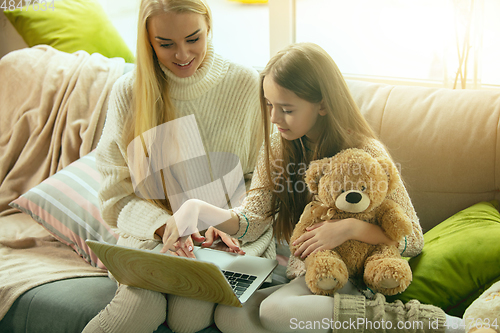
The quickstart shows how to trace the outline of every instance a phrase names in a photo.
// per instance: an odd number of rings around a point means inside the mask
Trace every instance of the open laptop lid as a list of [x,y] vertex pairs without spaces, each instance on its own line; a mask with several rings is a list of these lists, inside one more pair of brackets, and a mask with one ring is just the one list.
[[144,250],[97,242],[88,239],[86,242],[101,260],[117,281],[125,285],[181,296],[238,307],[242,306],[219,268],[215,264],[189,258],[181,257]]

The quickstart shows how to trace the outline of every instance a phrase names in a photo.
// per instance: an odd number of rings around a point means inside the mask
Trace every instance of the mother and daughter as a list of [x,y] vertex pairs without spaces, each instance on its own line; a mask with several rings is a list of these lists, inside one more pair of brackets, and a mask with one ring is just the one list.
[[[111,95],[105,128],[97,149],[96,161],[102,178],[99,194],[102,218],[119,233],[118,244],[151,250],[163,241],[163,251],[172,250],[178,255],[192,257],[193,240],[209,247],[218,239],[220,249],[242,254],[276,258],[275,239],[288,242],[304,208],[312,199],[308,192],[278,191],[283,182],[303,181],[295,168],[317,159],[333,156],[344,148],[358,147],[375,157],[389,155],[359,111],[339,70],[330,56],[317,45],[308,43],[291,45],[274,56],[259,76],[255,70],[228,61],[216,54],[211,43],[212,21],[210,10],[204,0],[142,0],[139,15],[136,69],[116,81]],[[429,322],[439,321],[439,331],[445,332],[445,320],[452,320],[439,308],[413,301],[404,305],[400,302],[387,303],[380,293],[370,300],[364,297],[349,283],[333,297],[313,295],[305,285],[302,267],[291,259],[288,274],[293,280],[288,284],[259,290],[241,309],[131,287],[119,284],[115,296],[108,306],[87,324],[83,332],[153,332],[165,321],[174,332],[196,332],[214,323],[222,332],[296,332],[292,320],[312,321],[327,318],[336,321],[354,321],[358,318],[373,321],[420,321],[424,323],[422,331],[432,331]],[[169,121],[193,114],[197,121],[201,138],[207,152],[226,152],[238,155],[244,174],[253,175],[250,189],[241,206],[225,211],[228,220],[206,230],[204,238],[197,233],[180,238],[169,199],[145,199],[135,193],[128,162],[127,147],[132,140],[147,131]],[[299,239],[304,243],[294,255],[300,256],[324,249],[333,249],[347,240],[354,239],[372,244],[393,243],[379,227],[356,219],[325,221]],[[404,256],[417,256],[423,247],[423,235],[417,216],[402,181],[392,196],[412,221],[414,232],[398,245]],[[193,211],[223,210],[198,200],[186,202]]]

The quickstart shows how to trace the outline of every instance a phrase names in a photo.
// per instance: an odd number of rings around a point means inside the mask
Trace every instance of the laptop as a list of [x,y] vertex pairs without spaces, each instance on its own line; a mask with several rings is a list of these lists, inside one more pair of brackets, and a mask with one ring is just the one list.
[[88,240],[87,244],[95,253],[119,283],[135,287],[227,305],[241,307],[262,284],[272,272],[278,264],[277,260],[245,255],[240,255],[208,248],[195,247],[193,251],[197,259],[176,256],[159,252],[162,244],[153,250],[145,250]]

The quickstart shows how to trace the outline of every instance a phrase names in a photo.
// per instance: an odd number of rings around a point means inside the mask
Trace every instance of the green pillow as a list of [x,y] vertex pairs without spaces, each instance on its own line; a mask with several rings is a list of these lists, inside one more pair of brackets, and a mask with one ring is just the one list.
[[425,243],[422,253],[418,256],[409,260],[413,275],[413,280],[409,287],[402,293],[388,298],[389,302],[398,299],[405,302],[415,298],[423,303],[436,305],[451,315],[462,317],[465,309],[491,285],[500,279],[500,214],[498,210],[499,205],[498,201],[478,203],[452,216],[424,234]]
[[30,4],[29,6],[13,10],[4,11],[5,15],[30,47],[42,44],[49,45],[58,50],[70,53],[85,49],[89,54],[99,53],[109,58],[118,57],[124,58],[126,62],[134,63],[134,56],[116,29],[109,20],[100,4],[95,0],[64,0],[54,1],[48,0]]

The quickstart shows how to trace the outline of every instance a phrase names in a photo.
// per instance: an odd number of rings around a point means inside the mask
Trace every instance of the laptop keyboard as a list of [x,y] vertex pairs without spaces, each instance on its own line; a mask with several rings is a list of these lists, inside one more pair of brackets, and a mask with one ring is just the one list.
[[223,273],[230,284],[237,297],[240,297],[257,277],[253,275],[244,274],[235,272],[222,270]]

